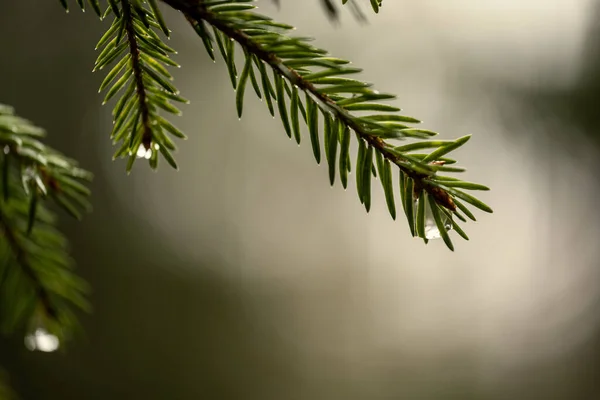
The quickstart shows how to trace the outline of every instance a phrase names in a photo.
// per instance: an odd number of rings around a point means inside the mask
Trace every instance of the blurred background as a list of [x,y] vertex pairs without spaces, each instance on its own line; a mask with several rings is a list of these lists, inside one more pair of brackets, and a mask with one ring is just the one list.
[[20,337],[0,338],[0,365],[22,399],[297,399],[600,399],[600,343],[600,219],[597,211],[600,77],[600,2],[591,0],[385,0],[381,14],[374,15],[363,1],[368,24],[358,22],[349,9],[341,9],[338,24],[329,22],[319,0],[282,1],[278,10],[270,0],[259,0],[260,11],[297,26],[299,35],[315,35],[317,44],[365,69],[364,78],[381,90],[399,94],[396,104],[447,139],[473,133],[473,139],[455,155],[468,170],[465,178],[492,187],[480,197],[496,210],[492,215],[477,214],[479,221],[465,226],[470,242],[455,239],[456,252],[450,253],[442,243],[411,239],[404,217],[391,221],[380,187],[376,187],[371,214],[365,214],[352,185],[346,193],[339,185],[329,188],[326,167],[316,165],[306,136],[300,148],[286,137],[281,125],[249,89],[242,121],[236,118],[233,93],[223,61],[212,62],[190,27],[175,12],[166,12],[182,69],[175,71],[176,85],[191,102],[175,122],[190,138],[178,144],[179,173],[163,165],[156,174],[141,161],[127,177],[124,162],[111,162],[111,110],[96,92],[104,74],[92,72],[95,44],[109,22],[100,23],[90,11],[64,13],[57,1],[1,0],[0,4],[0,100],[49,131],[49,142],[93,171],[94,212],[79,223],[63,217],[61,225],[70,238],[79,273],[92,284],[94,312],[81,318],[87,335],[69,345],[65,354],[27,352]]

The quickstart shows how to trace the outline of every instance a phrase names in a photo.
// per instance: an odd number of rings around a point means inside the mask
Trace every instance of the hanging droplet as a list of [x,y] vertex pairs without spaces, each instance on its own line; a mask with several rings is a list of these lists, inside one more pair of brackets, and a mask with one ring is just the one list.
[[29,334],[25,336],[25,345],[29,350],[34,351],[36,350],[44,352],[52,352],[56,351],[59,347],[60,343],[58,337],[48,332],[42,328],[37,328],[34,332]]
[[3,149],[4,154],[9,154],[10,151],[10,147],[7,145],[5,145]]
[[[440,239],[441,235],[440,231],[435,221],[429,202],[427,202],[425,209],[425,221],[424,234],[426,239],[431,240]],[[440,211],[440,215],[447,231],[450,231],[452,228],[452,221],[444,213]],[[418,204],[419,200],[415,200],[415,213],[418,208]]]
[[441,238],[440,230],[438,228],[434,220],[432,219],[430,220],[426,220],[425,223],[425,238],[429,240],[437,239]]
[[140,145],[138,149],[136,154],[138,158],[143,158],[145,156],[146,152],[146,150],[143,145]]

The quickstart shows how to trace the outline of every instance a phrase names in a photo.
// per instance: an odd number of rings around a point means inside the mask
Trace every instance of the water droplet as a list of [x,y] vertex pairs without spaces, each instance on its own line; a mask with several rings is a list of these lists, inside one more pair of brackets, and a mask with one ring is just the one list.
[[3,149],[4,154],[9,154],[10,151],[10,147],[7,145],[5,145]]
[[152,156],[152,151],[153,150],[150,149],[146,150],[144,157],[146,159],[150,159]]
[[159,144],[154,144],[154,146],[155,150],[159,150],[160,148]]
[[[429,240],[441,239],[441,234],[439,229],[435,221],[429,202],[427,202],[425,210],[425,225],[424,230],[425,238]],[[440,211],[441,216],[445,227],[447,231],[452,230],[452,221],[444,214]],[[419,200],[415,200],[415,214],[418,207]]]
[[425,225],[425,238],[430,240],[442,238],[441,237],[440,231],[435,223],[435,221],[431,220],[426,220]]
[[143,158],[145,156],[146,152],[146,150],[143,145],[140,145],[138,149],[136,154],[138,158]]
[[52,334],[48,333],[45,329],[41,328],[37,328],[34,332],[29,334],[25,336],[25,346],[31,351],[54,352],[59,348],[60,343],[58,337]]

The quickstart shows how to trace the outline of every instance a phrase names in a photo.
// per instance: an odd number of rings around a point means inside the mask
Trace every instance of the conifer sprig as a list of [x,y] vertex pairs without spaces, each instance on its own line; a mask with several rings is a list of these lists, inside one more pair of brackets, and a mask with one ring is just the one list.
[[93,178],[90,173],[78,167],[77,163],[45,145],[39,140],[45,136],[45,132],[28,121],[17,116],[11,107],[0,105],[0,158],[2,173],[0,184],[2,191],[0,199],[0,252],[0,327],[3,332],[9,332],[29,324],[40,325],[58,337],[64,337],[76,322],[72,307],[85,309],[89,308],[85,295],[88,286],[71,271],[72,261],[69,256],[66,238],[56,229],[56,217],[46,208],[45,203],[52,202],[76,218],[81,218],[82,212],[92,210],[86,198],[90,195],[89,189],[82,183]]
[[128,157],[127,172],[131,170],[136,158],[146,158],[153,169],[158,167],[158,154],[160,153],[172,167],[178,169],[172,152],[177,149],[170,136],[186,139],[185,135],[160,114],[160,110],[175,115],[181,115],[180,111],[172,102],[188,103],[171,82],[173,78],[166,66],[180,66],[169,57],[176,52],[163,42],[155,30],[160,30],[168,37],[169,31],[160,13],[155,0],[146,1],[138,0],[112,0],[104,16],[114,15],[112,25],[99,41],[97,48],[103,48],[96,61],[94,70],[100,70],[109,65],[114,64],[101,84],[100,91],[106,91],[103,104],[109,101],[118,93],[123,92],[113,111],[114,123],[111,135],[114,144],[121,143],[113,158]]
[[[419,120],[399,114],[400,109],[383,102],[396,96],[372,90],[372,85],[353,77],[362,70],[349,66],[350,61],[333,57],[327,51],[310,45],[311,38],[290,36],[292,27],[255,12],[251,0],[161,0],[183,13],[200,37],[210,57],[215,60],[215,47],[223,58],[236,94],[236,112],[242,117],[246,88],[249,82],[258,97],[264,99],[270,113],[278,112],[287,136],[302,142],[301,121],[306,124],[315,161],[327,160],[329,181],[333,186],[337,176],[345,189],[348,185],[349,173],[354,168],[358,197],[368,212],[371,207],[372,176],[378,177],[382,185],[388,209],[393,219],[397,216],[395,194],[400,194],[400,203],[406,216],[411,234],[427,240],[437,234],[453,250],[449,230],[469,239],[456,221],[476,220],[469,206],[491,213],[490,207],[464,190],[489,190],[485,186],[440,174],[465,171],[446,156],[467,142],[470,136],[448,141],[433,139],[435,132],[414,127]],[[0,280],[0,331],[9,332],[21,327],[42,328],[61,338],[65,338],[76,325],[75,309],[88,309],[86,283],[73,273],[66,239],[56,228],[56,218],[46,206],[50,202],[78,219],[91,208],[87,200],[90,192],[84,183],[93,177],[75,162],[43,144],[44,130],[16,115],[11,107],[0,105]],[[160,38],[158,30],[168,37],[169,31],[161,14],[156,0],[75,0],[83,11],[89,5],[101,19],[113,16],[112,24],[96,46],[101,49],[94,69],[99,70],[112,65],[99,90],[106,91],[104,103],[121,93],[113,111],[114,123],[111,138],[120,145],[114,157],[128,157],[127,171],[131,169],[136,158],[147,158],[152,168],[157,168],[159,151],[171,166],[178,167],[171,153],[176,148],[170,136],[185,138],[184,134],[159,113],[181,114],[171,102],[187,103],[172,84],[168,66],[178,66],[169,56],[175,52]],[[358,146],[356,161],[352,167],[350,147],[354,140]],[[379,12],[383,0],[369,0],[373,10]],[[243,55],[243,67],[236,60],[236,43]],[[392,140],[409,140],[409,144],[391,144]],[[333,11],[332,1],[324,0],[326,7]],[[68,0],[59,1],[68,12]]]
[[[354,135],[359,145],[355,167],[358,196],[368,212],[371,206],[371,181],[378,171],[391,217],[396,218],[392,165],[398,167],[400,178],[400,196],[412,235],[427,239],[424,215],[419,220],[415,209],[432,199],[431,217],[448,247],[454,249],[447,230],[454,229],[462,238],[468,238],[454,220],[466,221],[461,211],[471,218],[472,214],[458,199],[487,212],[492,212],[488,206],[476,198],[458,189],[489,190],[484,186],[437,174],[443,172],[463,172],[462,168],[451,166],[455,161],[444,156],[465,144],[470,136],[451,141],[430,140],[435,132],[414,127],[420,120],[399,114],[400,109],[380,102],[396,98],[394,95],[372,89],[372,85],[353,78],[361,69],[349,66],[350,61],[330,56],[327,51],[310,45],[310,38],[289,36],[292,26],[274,21],[269,17],[256,13],[252,0],[222,1],[179,0],[162,0],[183,13],[201,38],[210,57],[214,59],[214,47],[218,48],[227,66],[232,83],[237,92],[236,101],[238,113],[241,117],[245,85],[250,81],[257,95],[265,99],[272,116],[276,105],[286,134],[300,142],[298,123],[300,114],[308,127],[314,155],[317,162],[321,162],[321,139],[329,168],[329,180],[334,185],[337,167],[343,187],[347,187],[347,175],[351,168],[349,145]],[[242,48],[245,58],[243,70],[239,78],[235,61],[234,41]],[[390,144],[388,140],[401,140],[412,139],[412,143],[402,146]],[[381,1],[371,2],[376,12],[381,5]],[[305,93],[304,102],[299,95],[300,91]],[[413,153],[431,149],[430,153]],[[259,88],[257,75],[263,84]]]
[[[181,11],[200,37],[209,56],[214,60],[217,49],[225,61],[231,82],[236,92],[236,107],[238,116],[242,116],[246,85],[250,82],[257,96],[264,99],[271,115],[277,110],[287,136],[301,142],[300,119],[306,123],[314,156],[318,164],[323,157],[327,160],[329,180],[333,186],[338,175],[345,189],[348,184],[348,174],[352,168],[349,149],[354,137],[358,144],[358,153],[354,167],[358,196],[368,213],[371,207],[371,182],[373,176],[379,176],[391,217],[396,219],[396,208],[394,182],[398,182],[400,198],[412,236],[420,236],[427,242],[429,225],[433,224],[449,248],[454,249],[447,230],[454,229],[462,238],[469,239],[455,220],[476,219],[463,202],[487,212],[493,211],[488,206],[463,190],[489,190],[484,186],[439,174],[465,171],[446,155],[467,143],[470,135],[451,141],[432,140],[435,132],[415,127],[421,121],[398,113],[400,109],[382,101],[394,99],[394,95],[374,90],[371,84],[352,77],[363,70],[351,66],[349,61],[331,56],[327,51],[311,45],[311,38],[290,36],[292,27],[255,12],[252,0],[161,0],[173,8]],[[172,78],[165,66],[177,66],[168,56],[174,52],[159,37],[155,30],[169,34],[155,0],[108,0],[109,7],[103,16],[114,14],[113,24],[97,45],[103,49],[97,60],[95,70],[116,62],[100,87],[107,90],[105,103],[120,91],[124,91],[114,110],[113,142],[122,144],[114,157],[129,157],[128,172],[138,156],[148,158],[152,167],[157,168],[159,150],[173,167],[177,165],[170,152],[176,148],[169,135],[185,136],[158,113],[158,109],[179,115],[179,110],[171,104],[171,100],[185,102],[171,83]],[[242,69],[236,62],[236,43],[241,48],[244,60]],[[379,12],[383,0],[370,0],[373,11]],[[411,140],[408,145],[391,144],[395,140]],[[393,177],[395,169],[399,180]]]

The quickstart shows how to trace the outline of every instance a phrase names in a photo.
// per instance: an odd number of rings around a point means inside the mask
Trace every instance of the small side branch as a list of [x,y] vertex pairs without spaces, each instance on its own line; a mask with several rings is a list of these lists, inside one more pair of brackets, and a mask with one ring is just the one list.
[[143,79],[143,72],[140,60],[140,54],[138,46],[131,7],[128,1],[122,1],[122,9],[126,33],[129,46],[129,51],[131,55],[131,65],[136,87],[140,112],[141,123],[143,127],[142,140],[142,144],[146,150],[150,149],[153,135],[152,133],[150,113],[148,108],[146,90]]
[[[22,270],[23,274],[29,278],[37,296],[47,316],[55,320],[59,317],[57,311],[50,298],[50,294],[39,279],[36,272],[32,267],[28,261],[26,252],[20,243],[15,233],[15,229],[12,225],[8,216],[0,203],[0,231],[8,244],[14,256],[16,262]],[[9,268],[7,265],[5,268]]]

